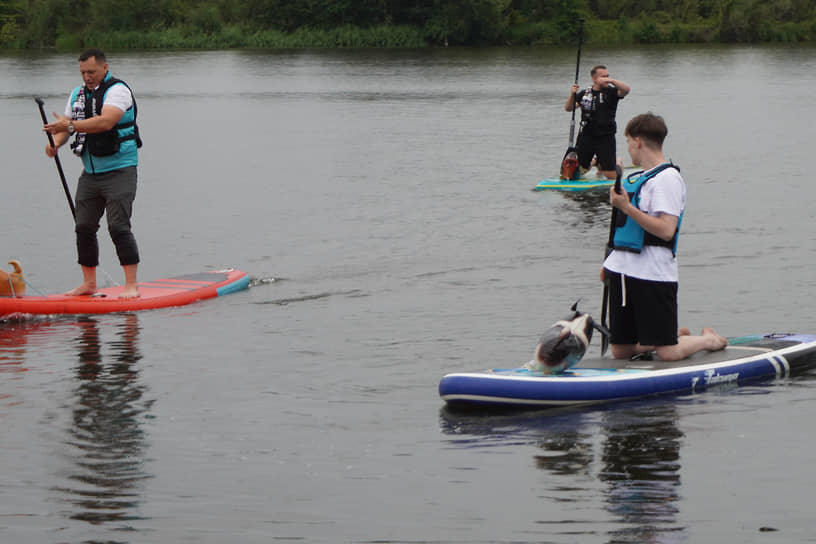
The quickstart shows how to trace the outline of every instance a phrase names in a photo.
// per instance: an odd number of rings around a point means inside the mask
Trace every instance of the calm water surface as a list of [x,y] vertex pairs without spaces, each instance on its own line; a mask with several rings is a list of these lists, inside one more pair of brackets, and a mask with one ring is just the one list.
[[[253,275],[251,290],[191,306],[126,315],[0,322],[0,541],[13,543],[320,542],[812,542],[815,443],[809,431],[816,412],[816,381],[808,376],[684,397],[588,409],[496,415],[448,413],[435,390],[443,373],[526,363],[539,333],[579,298],[592,313],[600,307],[599,271],[610,213],[603,193],[574,196],[531,191],[539,179],[553,175],[567,142],[570,121],[562,106],[574,74],[575,50],[487,49],[410,51],[128,53],[110,56],[111,68],[135,90],[144,141],[134,227],[142,252],[141,279],[233,266]],[[816,51],[813,47],[644,48],[601,51],[588,47],[582,54],[581,83],[589,84],[588,69],[599,62],[634,88],[618,109],[621,123],[646,110],[664,114],[670,129],[665,152],[682,167],[690,192],[681,246],[681,322],[694,329],[713,325],[726,335],[776,331],[814,332],[812,294],[816,291],[812,161]],[[3,260],[21,259],[32,292],[60,292],[79,282],[70,214],[53,161],[46,159],[35,96],[43,96],[48,111],[61,111],[70,89],[79,82],[75,54],[2,54],[0,60]],[[107,233],[101,234],[103,280],[123,281]],[[61,160],[73,190],[79,171],[78,161],[63,150]]]

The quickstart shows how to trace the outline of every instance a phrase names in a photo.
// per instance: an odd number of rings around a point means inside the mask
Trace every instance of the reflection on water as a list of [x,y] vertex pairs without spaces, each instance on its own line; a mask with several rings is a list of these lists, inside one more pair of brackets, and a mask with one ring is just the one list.
[[565,200],[565,207],[569,208],[575,208],[576,213],[579,217],[583,217],[588,220],[597,219],[599,215],[602,219],[607,219],[611,211],[611,206],[609,203],[609,188],[600,188],[596,190],[577,192],[566,192],[560,193]]
[[599,188],[592,190],[573,192],[542,192],[539,197],[540,201],[549,203],[551,207],[558,210],[558,219],[566,230],[573,235],[590,233],[598,226],[604,227],[608,226],[612,208],[609,203],[609,188]]
[[140,327],[136,314],[128,314],[116,325],[115,340],[105,343],[100,333],[100,325],[95,317],[79,317],[80,332],[76,340],[77,361],[75,370],[76,384],[72,398],[72,413],[65,443],[67,455],[71,462],[65,475],[71,484],[54,489],[60,492],[60,499],[69,504],[68,517],[96,524],[140,519],[136,511],[140,502],[141,482],[150,477],[145,468],[145,434],[141,423],[149,412],[153,401],[143,399],[147,388],[140,383],[138,362],[142,357],[138,345]]
[[20,331],[18,326],[4,322],[0,322],[0,376],[4,380],[3,387],[0,391],[0,417],[5,416],[5,409],[21,402],[16,396],[14,386],[10,384],[15,378],[19,378],[27,369],[24,365],[27,340],[28,333]]
[[29,336],[38,333],[44,327],[43,323],[35,321],[31,322],[16,320],[0,320],[0,372],[19,372],[27,369],[23,366],[25,360],[26,348]]
[[590,437],[579,430],[564,430],[549,438],[539,444],[544,453],[535,456],[536,467],[560,476],[589,473],[589,468],[594,458],[594,454]]
[[[608,543],[682,542],[687,540],[686,528],[677,524],[680,478],[680,448],[683,434],[677,426],[676,406],[672,403],[645,401],[638,403],[585,410],[556,410],[511,413],[500,415],[473,414],[442,409],[440,420],[442,431],[457,438],[451,440],[459,447],[497,447],[533,442],[542,451],[534,456],[535,466],[557,477],[566,477],[571,484],[566,500],[582,494],[573,486],[589,475],[592,483],[602,483],[603,495],[600,499],[611,516],[617,528],[608,531]],[[586,482],[585,491],[590,493],[598,487]]]
[[613,532],[611,542],[627,542],[638,543],[667,542],[667,536],[673,536],[670,541],[678,541],[684,529],[674,526],[680,485],[680,444],[683,434],[676,426],[676,409],[673,403],[657,403],[630,409],[605,411],[602,429],[606,437],[602,452],[603,469],[598,478],[607,484],[607,508],[620,522],[625,524],[624,528]]

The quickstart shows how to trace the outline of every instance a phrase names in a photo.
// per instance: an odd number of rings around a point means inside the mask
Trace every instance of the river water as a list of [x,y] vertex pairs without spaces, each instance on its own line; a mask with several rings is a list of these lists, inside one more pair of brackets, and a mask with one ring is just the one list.
[[[576,69],[573,49],[449,49],[420,51],[146,52],[110,55],[111,70],[135,89],[143,140],[133,228],[142,251],[141,279],[234,266],[253,276],[250,290],[190,306],[125,315],[41,319],[0,323],[0,541],[13,543],[322,542],[577,542],[801,542],[813,539],[816,444],[809,432],[816,409],[814,376],[614,406],[502,415],[448,413],[437,394],[438,380],[446,373],[527,362],[539,334],[580,297],[584,309],[597,314],[602,290],[597,278],[611,214],[604,192],[576,195],[532,191],[538,181],[555,173],[569,135],[569,116],[562,108]],[[646,110],[662,114],[670,127],[665,151],[682,169],[690,194],[680,245],[680,321],[693,329],[711,325],[727,336],[776,331],[815,332],[811,296],[816,292],[813,159],[816,53],[813,47],[644,47],[605,51],[586,46],[582,54],[581,84],[589,84],[589,67],[602,62],[633,91],[619,106],[619,124]],[[75,54],[0,54],[3,260],[20,259],[32,292],[61,292],[78,284],[71,216],[53,160],[46,159],[35,95],[44,98],[48,112],[62,110],[69,90],[80,81]],[[123,281],[105,228],[100,235],[103,283]],[[80,166],[65,149],[60,158],[73,191]]]

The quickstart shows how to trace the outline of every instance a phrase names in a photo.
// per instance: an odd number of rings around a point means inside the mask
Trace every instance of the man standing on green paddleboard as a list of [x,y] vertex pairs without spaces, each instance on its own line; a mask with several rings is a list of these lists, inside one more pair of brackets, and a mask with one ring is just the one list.
[[100,49],[89,49],[79,56],[79,65],[84,84],[74,89],[70,96],[63,115],[53,114],[57,120],[44,126],[44,130],[54,136],[53,143],[46,146],[46,156],[55,158],[59,148],[75,135],[71,148],[82,160],[84,169],[79,178],[76,194],[75,226],[78,260],[83,272],[83,283],[66,294],[78,296],[95,294],[97,288],[96,269],[99,263],[99,253],[97,233],[102,215],[106,214],[109,232],[124,272],[125,284],[120,298],[139,298],[137,267],[140,259],[136,241],[131,231],[132,208],[136,193],[138,154],[137,148],[141,146],[136,119],[137,106],[132,92],[125,82],[113,77],[108,70],[105,54]]
[[610,179],[615,179],[616,149],[616,113],[618,101],[630,93],[630,86],[622,81],[611,78],[606,66],[598,65],[591,69],[593,86],[582,91],[577,83],[572,85],[570,94],[565,103],[565,110],[572,113],[577,106],[581,108],[580,130],[576,142],[576,148],[579,165],[583,172],[588,171],[592,165],[592,158],[596,157],[598,172]]

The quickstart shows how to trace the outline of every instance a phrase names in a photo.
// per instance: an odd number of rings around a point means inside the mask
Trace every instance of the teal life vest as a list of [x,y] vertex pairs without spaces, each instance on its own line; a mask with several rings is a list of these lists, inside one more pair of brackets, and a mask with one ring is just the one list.
[[[666,241],[646,231],[633,219],[622,213],[618,213],[616,219],[613,240],[613,248],[615,249],[640,253],[644,245],[652,245],[666,247],[672,250],[673,255],[676,255],[679,231],[684,211],[680,214],[674,235],[670,240]],[[679,172],[679,167],[670,163],[665,163],[644,174],[644,171],[634,172],[628,176],[623,186],[630,197],[630,201],[634,206],[639,208],[641,190],[648,181],[667,168],[674,168]]]
[[[90,173],[100,173],[137,165],[138,161],[137,149],[143,145],[136,122],[137,112],[136,100],[129,86],[123,81],[114,77],[108,72],[103,81],[97,89],[93,90],[83,87],[75,88],[71,98],[72,104],[81,104],[83,109],[81,118],[74,114],[74,118],[87,119],[101,114],[105,94],[113,85],[122,84],[131,92],[133,103],[131,107],[123,113],[122,119],[110,130],[102,133],[90,134],[84,134],[84,142],[80,155],[86,171]],[[80,93],[83,93],[82,101],[78,101]]]

